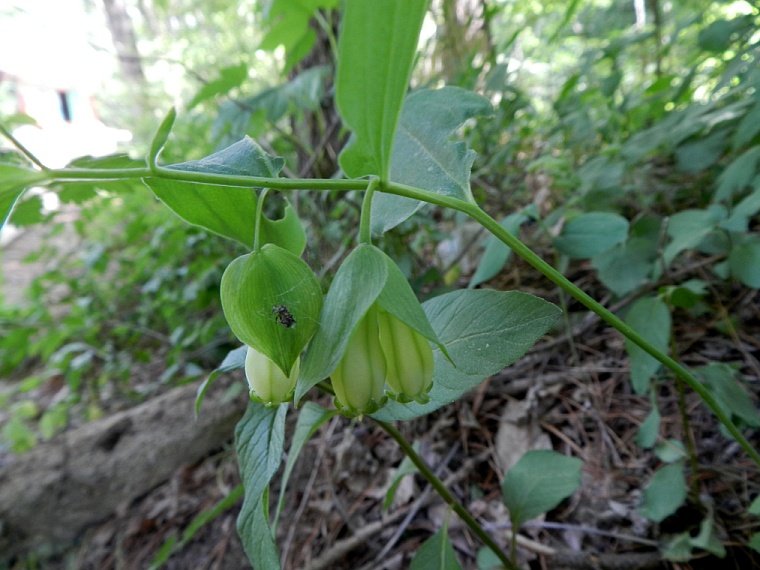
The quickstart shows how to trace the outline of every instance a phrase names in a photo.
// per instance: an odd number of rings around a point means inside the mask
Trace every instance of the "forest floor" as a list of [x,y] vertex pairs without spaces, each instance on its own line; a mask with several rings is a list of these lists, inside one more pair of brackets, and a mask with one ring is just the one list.
[[[685,463],[693,494],[680,510],[656,525],[638,514],[643,489],[661,463],[655,453],[636,444],[637,431],[651,410],[650,398],[635,395],[630,386],[627,357],[622,337],[572,301],[568,306],[570,333],[561,326],[545,337],[523,358],[456,402],[430,415],[398,425],[407,438],[419,443],[421,455],[498,542],[508,548],[509,518],[501,498],[504,473],[528,449],[552,449],[584,460],[582,486],[571,498],[521,530],[517,553],[521,567],[535,569],[590,568],[628,569],[643,568],[681,569],[760,568],[760,556],[743,545],[758,525],[745,508],[760,490],[760,472],[737,444],[723,436],[716,421],[694,393],[687,392],[682,401],[673,378],[663,373],[656,389],[662,420],[658,441],[693,439],[697,452],[696,464]],[[463,568],[476,568],[480,544],[418,474],[404,477],[388,510],[382,508],[394,472],[404,457],[393,441],[373,423],[337,417],[325,423],[306,446],[293,472],[277,537],[285,568],[385,570],[406,569],[420,544],[448,520],[449,533]],[[88,531],[74,547],[51,558],[42,550],[11,568],[148,569],[171,540],[181,539],[195,517],[212,508],[240,483],[231,443],[199,463],[185,466],[169,481],[116,512],[113,517]],[[733,316],[735,335],[726,335],[723,316],[717,312],[695,316],[680,310],[673,318],[679,360],[691,368],[718,361],[736,366],[755,398],[760,391],[760,292],[727,285],[707,302]],[[169,569],[236,569],[249,567],[234,525],[239,503],[200,528],[182,548],[176,548],[161,567]],[[696,536],[705,513],[712,513],[717,535],[728,551],[722,561],[700,550],[687,562],[663,561],[658,546],[681,532]],[[515,262],[486,286],[501,290],[522,290],[558,303],[557,291],[525,264]],[[571,269],[570,279],[608,305],[610,300],[587,265],[579,264]],[[276,502],[279,490],[276,476],[270,498]],[[290,414],[288,435],[292,432],[296,414]],[[760,443],[757,434],[748,433],[754,446]],[[330,406],[329,398],[320,397],[319,404]],[[620,311],[631,298],[614,305]]]

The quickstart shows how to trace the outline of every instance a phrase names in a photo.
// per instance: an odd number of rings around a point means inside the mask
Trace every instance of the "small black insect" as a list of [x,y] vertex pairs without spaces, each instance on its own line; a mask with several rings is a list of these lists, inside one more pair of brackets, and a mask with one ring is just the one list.
[[296,320],[285,305],[274,305],[272,311],[275,316],[275,322],[282,325],[286,328],[290,328],[296,324]]

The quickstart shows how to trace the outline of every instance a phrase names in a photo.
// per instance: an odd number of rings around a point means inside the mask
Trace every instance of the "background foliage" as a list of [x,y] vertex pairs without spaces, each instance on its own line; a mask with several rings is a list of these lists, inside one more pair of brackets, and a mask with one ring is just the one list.
[[[454,191],[474,200],[568,275],[592,274],[592,288],[626,310],[626,321],[652,343],[678,356],[681,330],[674,325],[708,319],[725,338],[743,339],[737,299],[760,287],[760,66],[760,10],[754,2],[578,0],[570,2],[438,0],[427,13],[411,83],[415,89],[452,85],[438,92],[443,109],[453,97],[463,116],[436,114],[435,133],[458,133],[474,151],[473,178],[454,184]],[[223,268],[244,249],[182,221],[147,196],[145,189],[124,184],[79,184],[56,188],[60,201],[78,210],[74,231],[82,246],[62,259],[46,243],[30,260],[55,259],[55,265],[32,283],[24,307],[3,306],[0,315],[0,373],[3,379],[1,445],[19,453],[65,428],[161,390],[164,385],[198,379],[217,366],[235,344],[221,316],[217,293]],[[335,111],[334,61],[340,17],[335,0],[294,7],[289,2],[159,0],[133,3],[130,20],[144,77],[135,83],[124,72],[98,99],[105,122],[131,129],[136,137],[129,149],[147,150],[149,134],[168,105],[185,104],[162,158],[169,163],[199,159],[249,136],[265,150],[284,158],[283,175],[330,177],[343,166],[350,175],[362,174],[356,164],[338,164],[337,155],[347,140]],[[512,260],[507,246],[468,230],[456,214],[427,206],[409,219],[384,218],[382,200],[377,206],[378,229],[397,228],[377,241],[400,266],[421,298],[464,286],[499,288]],[[289,195],[307,234],[306,260],[326,282],[347,253],[358,225],[359,196],[301,192]],[[760,427],[754,396],[758,383],[756,363],[700,363],[703,382],[743,427]],[[683,506],[688,492],[684,455],[663,458],[643,492],[642,516],[659,523]],[[659,403],[666,379],[657,361],[630,345],[631,391],[652,401],[652,410],[636,436],[642,451],[661,445]],[[50,218],[38,196],[25,196],[13,212],[10,222],[23,228]],[[711,541],[677,536],[670,554],[674,560],[697,549],[718,553]],[[410,98],[400,123],[428,122]],[[559,296],[569,328],[581,318],[579,309]],[[268,216],[275,219],[287,210],[285,201],[270,200]],[[456,86],[482,94],[494,109],[487,120],[484,99],[457,91]],[[382,166],[403,173],[402,157],[391,156]],[[113,159],[124,165],[142,162],[137,153]],[[3,162],[17,161],[15,153],[3,150]],[[130,96],[134,106],[114,105]]]

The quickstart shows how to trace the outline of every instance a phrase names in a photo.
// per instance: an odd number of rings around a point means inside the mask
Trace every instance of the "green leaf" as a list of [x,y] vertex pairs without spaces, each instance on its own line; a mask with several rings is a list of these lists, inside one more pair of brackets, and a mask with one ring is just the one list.
[[751,504],[748,509],[748,513],[756,516],[760,516],[760,495],[757,495]]
[[656,443],[659,433],[659,429],[661,420],[661,416],[657,407],[653,407],[645,420],[639,428],[636,437],[636,443],[641,447],[645,449],[651,449]]
[[760,413],[757,409],[752,396],[738,380],[736,370],[727,364],[721,363],[712,363],[696,369],[694,371],[727,414],[733,418],[738,418],[747,425],[755,428],[760,427]]
[[726,51],[736,38],[732,37],[746,25],[746,19],[743,17],[738,17],[730,20],[723,19],[714,21],[708,26],[700,31],[697,40],[698,46],[704,50],[717,53]]
[[[180,217],[191,224],[202,227],[214,233],[236,241],[249,248],[253,247],[255,228],[255,215],[258,198],[252,189],[181,182],[169,179],[149,178],[144,181],[163,202]],[[260,244],[272,243],[280,246],[297,255],[301,254],[305,248],[306,236],[297,214],[290,204],[286,204],[283,217],[277,220],[271,220],[263,216],[261,220]]]
[[564,226],[560,235],[553,240],[555,247],[562,253],[572,258],[590,258],[609,250],[626,239],[629,225],[627,220],[620,215],[602,212],[593,212],[578,216]]
[[755,240],[738,245],[732,248],[729,257],[729,266],[732,275],[738,279],[745,285],[752,288],[760,289],[760,240]]
[[[390,170],[390,181],[427,190],[469,202],[474,202],[469,183],[471,169],[476,153],[468,149],[464,142],[450,142],[450,137],[466,120],[479,116],[492,115],[493,110],[490,102],[482,96],[457,87],[446,87],[436,90],[423,90],[412,93],[404,101],[393,147]],[[375,233],[381,234],[391,229],[415,213],[425,203],[404,197],[378,193],[373,197],[372,212],[372,228]]]
[[502,485],[504,501],[509,511],[514,528],[556,507],[560,502],[573,494],[581,483],[581,470],[583,463],[580,459],[566,456],[550,450],[533,450],[527,452],[507,473]]
[[621,297],[635,290],[644,283],[651,273],[656,256],[656,247],[646,238],[633,237],[605,252],[593,257],[592,266],[597,270],[599,280],[614,293]]
[[190,110],[202,102],[218,95],[226,94],[232,89],[239,86],[248,76],[248,70],[245,62],[237,65],[224,67],[219,69],[219,77],[212,81],[206,82],[196,94],[188,105],[187,109]]
[[238,517],[237,528],[248,558],[257,570],[268,570],[280,567],[279,558],[266,512],[267,508],[266,491],[271,479],[281,464],[284,445],[285,422],[288,406],[282,405],[276,408],[270,408],[250,401],[247,411],[236,427],[235,440],[242,482],[245,488],[245,498]]
[[177,115],[176,110],[173,106],[169,111],[157,130],[152,140],[148,156],[148,160],[149,164],[156,164],[159,156],[163,149],[168,139]]
[[[645,297],[636,301],[630,308],[626,318],[626,323],[630,326],[646,340],[663,353],[667,353],[671,332],[671,317],[668,308],[660,299],[653,297]],[[631,341],[626,338],[625,345],[630,358],[631,366],[631,379],[633,388],[636,393],[640,395],[647,393],[650,380],[659,369],[662,364]]]
[[655,447],[654,452],[659,459],[665,463],[672,463],[683,460],[687,457],[687,454],[684,446],[682,442],[674,439],[669,439],[669,440],[662,442]]
[[175,164],[167,167],[174,170],[231,175],[276,178],[284,165],[284,159],[280,157],[275,157],[268,154],[250,137],[246,136],[244,139],[220,151],[198,160]]
[[287,460],[280,484],[280,493],[273,528],[276,529],[281,511],[284,505],[287,487],[290,476],[297,460],[304,446],[324,422],[338,414],[337,410],[327,410],[312,402],[306,402],[300,410],[298,419],[287,456]]
[[[174,212],[189,223],[203,227],[217,234],[237,241],[249,248],[253,246],[257,197],[252,189],[185,182],[163,178],[152,177],[144,179],[144,183]],[[284,163],[282,159],[270,156],[250,138],[246,138],[227,148],[200,160],[171,165],[171,169],[196,172],[276,178]],[[274,243],[298,255],[302,253],[306,243],[305,233],[295,212],[288,203],[283,218],[276,220],[263,219],[259,237],[262,243]]]
[[758,163],[760,160],[760,144],[749,149],[728,165],[718,178],[718,186],[713,199],[714,203],[731,199],[733,195],[743,190],[747,187],[758,172]]
[[734,134],[732,142],[734,150],[737,150],[752,140],[760,131],[760,99],[758,99],[754,106],[749,110],[740,122]]
[[220,106],[219,113],[210,130],[212,139],[216,141],[238,141],[249,132],[252,119],[260,115],[268,122],[273,123],[279,120],[292,108],[307,110],[314,110],[318,109],[324,97],[324,87],[325,81],[330,72],[328,66],[316,66],[301,72],[289,82],[262,90],[253,96],[234,101],[227,101]]
[[462,570],[450,540],[445,529],[441,529],[425,541],[420,547],[409,566],[409,570]]
[[25,227],[40,223],[50,218],[50,215],[43,212],[43,205],[42,198],[38,195],[33,195],[17,202],[9,219],[10,223],[17,227]]
[[756,177],[753,183],[755,190],[744,198],[731,209],[731,215],[725,220],[720,223],[720,227],[729,231],[740,233],[747,232],[749,227],[749,219],[760,211],[760,177]]
[[754,533],[751,537],[748,543],[748,546],[757,552],[760,553],[760,533]]
[[415,295],[409,283],[399,268],[391,258],[378,249],[379,254],[384,257],[388,267],[386,283],[377,299],[379,305],[398,319],[436,345],[446,354],[445,346],[441,344],[425,313]]
[[[305,262],[294,254],[273,244],[267,244],[259,250],[235,259],[226,269],[221,280],[220,293],[224,314],[231,329],[240,341],[268,357],[288,376],[296,360],[317,329],[322,300],[322,291],[317,278]],[[284,307],[294,319],[292,323],[282,322],[277,307]]]
[[393,143],[402,102],[408,86],[420,31],[429,0],[384,1],[372,0],[353,0],[345,4],[339,46],[339,58],[336,79],[336,103],[346,127],[354,132],[352,139],[340,155],[340,164],[347,176],[357,178],[367,175],[378,175],[382,181],[388,181]]
[[310,22],[315,11],[319,9],[330,10],[338,7],[340,0],[300,0],[296,2],[292,0],[274,0],[267,3],[264,13],[267,25],[267,30],[259,49],[273,50],[280,46],[284,47],[286,54],[285,65],[283,73],[287,74],[293,67],[307,55],[313,45],[316,38],[316,33],[310,26]]
[[695,248],[709,233],[713,231],[720,221],[726,217],[725,209],[719,206],[714,205],[705,210],[685,210],[677,213],[670,217],[667,227],[667,234],[672,240],[663,250],[663,259],[667,267],[682,250]]
[[195,409],[195,413],[196,419],[199,413],[201,405],[206,393],[214,381],[220,374],[244,368],[245,360],[248,346],[244,345],[229,352],[217,369],[212,371],[209,375],[199,387],[196,392]]
[[319,327],[305,356],[295,393],[296,405],[306,392],[329,375],[337,367],[352,333],[358,323],[381,293],[388,277],[388,264],[385,255],[376,247],[361,243],[345,260],[337,272],[325,298],[319,318]]
[[[485,241],[486,246],[477,268],[470,280],[467,288],[472,288],[495,277],[507,263],[512,252],[510,248],[502,242],[493,236],[489,236]],[[529,219],[528,216],[521,212],[515,212],[505,217],[499,225],[513,235],[517,234],[521,225]]]
[[4,226],[16,202],[26,189],[31,186],[46,179],[46,175],[42,172],[31,170],[8,164],[0,164],[0,230]]
[[478,551],[477,558],[477,566],[478,570],[503,570],[503,564],[499,557],[488,547],[483,547]]
[[681,462],[662,467],[656,472],[643,492],[643,500],[639,510],[640,514],[651,521],[660,522],[675,512],[685,501],[687,494],[687,488]]
[[[407,475],[418,472],[418,469],[408,456],[405,456],[401,463],[394,471],[391,479],[391,483],[389,487],[382,505],[383,510],[387,510],[391,505],[395,497],[395,493],[403,478]],[[415,452],[419,452],[419,441],[415,441],[412,446]]]
[[711,512],[702,521],[700,525],[700,531],[696,537],[691,538],[691,542],[692,546],[709,552],[719,558],[723,558],[727,555],[725,548],[715,533],[715,526]]
[[522,292],[504,292],[484,290],[464,290],[445,294],[425,302],[423,308],[440,341],[447,349],[452,361],[456,363],[455,368],[438,349],[434,348],[435,368],[433,386],[429,395],[431,401],[427,404],[391,402],[372,416],[383,421],[406,420],[426,414],[458,399],[465,393],[518,359],[544,334],[560,315],[560,310],[552,304]]

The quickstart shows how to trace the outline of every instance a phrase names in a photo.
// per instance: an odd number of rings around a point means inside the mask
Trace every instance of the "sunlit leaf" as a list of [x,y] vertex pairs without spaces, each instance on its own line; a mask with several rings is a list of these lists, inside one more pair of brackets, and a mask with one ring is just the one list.
[[389,179],[392,149],[399,115],[410,77],[420,31],[429,0],[408,0],[404,2],[369,0],[353,0],[345,5],[339,42],[339,60],[336,78],[336,104],[346,127],[354,133],[352,139],[340,155],[340,164],[347,176],[357,178],[368,175],[377,175],[384,181]]
[[502,485],[504,501],[508,509],[512,522],[515,527],[554,508],[563,500],[571,495],[579,487],[581,480],[581,470],[583,463],[580,459],[566,456],[550,450],[533,450],[527,452],[507,473]]

